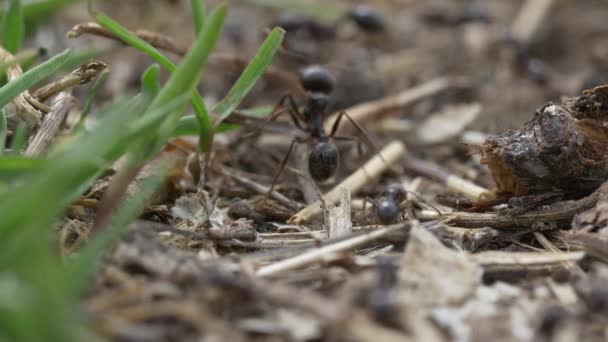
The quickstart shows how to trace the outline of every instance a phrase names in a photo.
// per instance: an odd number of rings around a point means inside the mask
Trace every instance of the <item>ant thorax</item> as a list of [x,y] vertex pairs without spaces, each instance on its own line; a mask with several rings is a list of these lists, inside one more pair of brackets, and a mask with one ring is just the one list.
[[308,122],[308,127],[310,132],[313,137],[321,138],[326,136],[324,128],[324,124],[327,106],[328,106],[328,95],[324,93],[318,92],[309,93],[309,97],[303,111],[304,116]]

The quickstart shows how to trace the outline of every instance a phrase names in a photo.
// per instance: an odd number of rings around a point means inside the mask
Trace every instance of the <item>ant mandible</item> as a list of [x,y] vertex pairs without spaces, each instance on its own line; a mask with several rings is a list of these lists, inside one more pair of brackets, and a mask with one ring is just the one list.
[[[308,158],[308,171],[313,180],[317,182],[326,181],[334,175],[339,165],[339,152],[332,140],[360,140],[356,137],[343,137],[335,136],[343,117],[346,117],[363,136],[367,145],[374,147],[362,128],[345,112],[340,112],[333,124],[329,134],[325,130],[324,123],[329,102],[329,95],[333,89],[335,80],[328,70],[318,65],[313,65],[302,69],[299,73],[299,80],[302,87],[307,93],[307,102],[300,112],[293,97],[289,94],[283,96],[275,108],[274,113],[268,120],[273,120],[281,114],[287,112],[298,129],[306,133],[308,137],[294,137],[280,166],[279,171],[275,177],[268,193],[270,194],[285,166],[295,144],[311,142],[313,146]],[[275,111],[283,106],[287,101],[287,109],[283,111]]]

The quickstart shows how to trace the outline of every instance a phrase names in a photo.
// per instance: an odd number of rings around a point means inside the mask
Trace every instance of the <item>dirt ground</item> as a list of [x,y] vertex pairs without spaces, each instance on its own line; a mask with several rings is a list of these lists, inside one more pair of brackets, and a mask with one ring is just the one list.
[[[482,147],[487,136],[521,128],[543,106],[608,82],[608,6],[601,0],[555,1],[542,21],[525,24],[536,28],[525,43],[515,42],[511,33],[524,1],[449,1],[381,0],[365,2],[383,14],[386,27],[380,32],[366,32],[347,20],[332,28],[332,35],[305,28],[287,32],[283,49],[274,60],[273,67],[241,105],[241,109],[275,105],[283,93],[291,93],[300,106],[311,96],[298,85],[298,70],[319,63],[336,77],[327,115],[344,110],[355,117],[361,103],[381,108],[379,101],[410,91],[411,99],[357,119],[368,135],[344,127],[340,132],[371,140],[379,151],[397,140],[405,146],[379,173],[348,194],[353,199],[296,225],[292,216],[352,174],[374,156],[375,148],[363,143],[361,152],[353,141],[338,141],[340,166],[334,179],[314,187],[305,175],[310,146],[296,148],[275,188],[279,196],[265,197],[292,138],[298,133],[286,114],[261,132],[237,117],[242,129],[216,136],[214,156],[208,167],[205,187],[196,189],[200,170],[188,163],[195,151],[195,140],[185,136],[175,140],[155,162],[173,164],[172,178],[121,243],[110,254],[83,304],[100,334],[116,341],[236,340],[441,341],[603,341],[608,339],[608,277],[603,190],[542,197],[551,191],[532,194],[535,205],[516,194],[499,195],[497,202],[471,195],[471,191],[496,189],[495,177],[482,162]],[[230,1],[227,21],[217,50],[212,55],[199,89],[209,104],[223,97],[272,26],[292,10],[256,5],[254,1]],[[138,89],[140,75],[152,61],[136,51],[94,36],[68,40],[62,37],[73,25],[89,20],[84,5],[63,9],[30,42],[53,51],[69,46],[112,46],[111,51],[97,58],[107,63],[111,71],[95,105],[98,109],[111,99]],[[188,1],[98,1],[98,7],[131,29],[144,29],[168,35],[185,48],[193,38]],[[86,240],[95,211],[76,203],[66,218],[60,241],[67,254]],[[386,185],[398,182],[410,192],[396,220],[381,226],[375,207],[361,200],[382,201]],[[435,213],[467,212],[471,215],[494,215],[509,222],[503,226],[452,219]],[[355,8],[355,1],[311,1],[305,6],[327,13]],[[543,219],[542,212],[557,203],[581,209],[557,220]],[[82,198],[97,202],[108,183],[108,175]],[[479,187],[460,191],[446,180],[453,175]],[[415,90],[430,85],[431,89],[421,96]],[[333,222],[345,217],[352,225]]]

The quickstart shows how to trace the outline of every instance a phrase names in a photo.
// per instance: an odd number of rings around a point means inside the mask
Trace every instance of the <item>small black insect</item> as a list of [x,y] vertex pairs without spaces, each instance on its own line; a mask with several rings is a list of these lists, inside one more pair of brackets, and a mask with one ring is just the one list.
[[279,16],[273,26],[281,27],[288,33],[294,33],[298,31],[304,31],[312,38],[318,40],[332,39],[335,38],[335,28],[333,25],[322,23],[311,18],[310,18],[289,13],[281,13]]
[[345,13],[345,16],[351,20],[362,30],[369,32],[377,32],[384,31],[386,26],[384,16],[378,11],[374,8],[368,5],[358,5],[353,8]]
[[494,20],[483,3],[476,1],[471,1],[458,13],[451,13],[444,8],[436,6],[431,6],[425,9],[422,14],[422,18],[430,25],[446,27],[453,27],[465,24],[474,23],[482,23],[489,24]]
[[376,261],[376,286],[370,292],[368,296],[368,305],[377,320],[389,326],[399,327],[399,311],[398,302],[395,297],[395,291],[393,290],[398,281],[398,277],[397,273],[398,269],[397,265],[388,257],[379,257]]
[[[395,223],[402,218],[402,213],[411,218],[414,218],[414,209],[424,203],[441,215],[441,212],[433,205],[425,200],[415,193],[405,190],[400,183],[392,183],[387,185],[380,200],[366,199],[365,201],[372,204],[377,218],[380,224],[386,225]],[[406,194],[410,194],[417,200],[409,201],[411,200],[406,201]]]
[[397,183],[391,184],[386,187],[383,198],[378,202],[374,203],[374,208],[375,206],[377,216],[381,224],[390,224],[395,222],[398,220],[401,213],[401,203],[406,199],[406,192],[400,184]]
[[492,15],[489,13],[487,8],[484,3],[476,1],[472,1],[466,5],[462,13],[458,16],[457,22],[462,24],[478,22],[476,23],[483,23],[490,24],[493,20]]
[[549,74],[546,65],[541,59],[533,57],[530,51],[530,47],[524,44],[511,34],[509,32],[504,39],[504,44],[514,50],[516,55],[515,62],[516,67],[530,79],[540,84],[546,84],[549,79]]
[[[314,65],[302,69],[299,73],[299,80],[301,85],[307,93],[307,100],[302,110],[298,108],[292,96],[288,94],[282,97],[276,107],[280,108],[287,102],[287,110],[277,111],[268,120],[273,120],[281,114],[288,113],[297,128],[306,133],[306,137],[295,137],[291,143],[271,187],[270,192],[284,168],[295,143],[311,143],[313,147],[308,158],[308,170],[312,178],[318,182],[322,182],[334,176],[339,165],[339,152],[332,140],[352,140],[359,141],[358,137],[341,137],[335,135],[343,117],[347,118],[363,136],[368,137],[361,127],[345,112],[341,112],[334,122],[329,135],[325,130],[324,124],[329,102],[329,95],[333,89],[335,80],[328,70],[320,66]],[[367,138],[366,144],[373,145]]]
[[336,34],[336,30],[340,25],[346,21],[351,21],[361,30],[369,32],[377,32],[384,31],[386,26],[384,16],[378,11],[372,7],[367,5],[358,5],[344,13],[338,21],[332,24],[321,22],[310,17],[302,16],[289,13],[281,13],[277,19],[273,26],[277,26],[283,28],[287,33],[306,32],[312,38],[318,40],[326,40],[335,38]]

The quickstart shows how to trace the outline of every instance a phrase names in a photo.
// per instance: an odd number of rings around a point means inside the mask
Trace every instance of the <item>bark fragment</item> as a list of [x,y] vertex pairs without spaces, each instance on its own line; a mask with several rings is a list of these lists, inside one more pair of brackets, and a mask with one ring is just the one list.
[[557,189],[562,190],[567,194],[587,194],[593,191],[608,179],[608,99],[608,84],[584,92],[580,97],[564,99],[561,104],[548,104],[537,111],[533,118],[517,131],[510,131],[498,136],[488,138],[482,147],[483,157],[482,162],[488,166],[496,183],[498,193],[513,195],[520,195],[543,192]]

